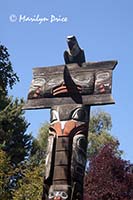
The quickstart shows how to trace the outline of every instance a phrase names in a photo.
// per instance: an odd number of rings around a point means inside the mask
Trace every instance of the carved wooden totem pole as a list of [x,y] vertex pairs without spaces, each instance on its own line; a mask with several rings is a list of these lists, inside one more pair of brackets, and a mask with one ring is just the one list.
[[112,72],[118,62],[114,61],[94,62],[85,62],[84,51],[79,46],[75,36],[67,36],[68,50],[64,52],[65,65],[49,67],[35,68],[33,70],[33,80],[29,91],[27,103],[23,109],[38,109],[51,108],[51,118],[49,130],[48,146],[47,149],[46,166],[43,190],[43,195],[42,200],[83,200],[83,181],[86,162],[86,154],[88,131],[90,110],[90,106],[95,105],[113,104],[114,102],[111,95],[112,85]]

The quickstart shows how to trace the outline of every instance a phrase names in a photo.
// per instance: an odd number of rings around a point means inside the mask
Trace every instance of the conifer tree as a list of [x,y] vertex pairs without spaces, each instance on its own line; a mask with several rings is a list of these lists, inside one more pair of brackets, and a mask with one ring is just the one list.
[[19,79],[17,75],[14,71],[10,60],[9,57],[10,56],[6,47],[2,45],[0,45],[0,144],[2,148],[7,154],[11,161],[13,165],[16,165],[25,159],[31,146],[31,135],[25,133],[28,126],[28,124],[26,120],[25,119],[23,110],[22,112],[23,100],[19,100],[16,98],[15,100],[11,97],[8,96],[8,90],[13,88],[13,85],[16,84]]

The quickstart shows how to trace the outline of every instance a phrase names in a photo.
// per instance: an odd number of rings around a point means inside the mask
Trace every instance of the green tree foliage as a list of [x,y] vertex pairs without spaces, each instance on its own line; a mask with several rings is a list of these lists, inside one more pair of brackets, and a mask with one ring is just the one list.
[[25,156],[27,156],[31,146],[31,135],[25,134],[28,124],[25,119],[23,114],[24,114],[22,110],[23,102],[21,99],[20,102],[17,98],[15,101],[11,100],[10,99],[10,103],[1,111],[0,112],[0,144],[3,145],[3,150],[5,150],[10,158],[11,162],[16,165],[20,162],[24,160]]
[[44,163],[39,164],[41,165],[36,166],[30,165],[30,166],[26,164],[25,168],[22,173],[23,174],[23,178],[19,180],[17,189],[13,192],[13,200],[41,200],[42,194],[43,185],[44,169]]
[[103,132],[109,132],[111,130],[112,126],[112,122],[110,114],[103,111],[99,109],[99,111],[97,108],[95,111],[94,109],[91,113],[91,117],[89,125],[89,129],[91,133],[100,134]]
[[10,54],[9,56],[8,50],[5,46],[1,45],[0,46],[0,111],[4,109],[8,104],[9,102],[10,104],[10,101],[7,96],[8,92],[8,88],[12,89],[13,85],[16,84],[17,81],[19,81],[19,79],[17,75],[13,70],[12,65],[9,58]]
[[13,200],[40,200],[42,196],[43,188],[43,183],[45,167],[46,149],[47,145],[48,131],[48,127],[49,127],[48,123],[45,123],[40,127],[39,132],[37,138],[34,139],[32,144],[31,153],[29,159],[21,169],[22,179],[19,180],[17,190],[16,189],[13,195]]
[[121,159],[117,154],[114,142],[106,145],[101,149],[97,155],[93,157],[90,163],[90,166],[89,171],[86,177],[85,178],[85,195],[84,199],[87,200],[98,200],[96,199],[103,200],[132,200],[133,198],[133,174],[128,171],[130,167],[130,163]]
[[0,91],[2,90],[8,92],[7,88],[8,86],[12,89],[13,86],[19,79],[16,73],[14,73],[11,62],[10,62],[8,50],[5,46],[1,45],[0,46]]
[[30,161],[37,164],[37,165],[45,159],[46,153],[47,145],[49,130],[49,124],[47,123],[43,123],[45,124],[42,124],[39,130],[37,137],[33,139],[31,150],[30,159]]
[[47,122],[43,123],[39,130],[39,132],[37,136],[37,139],[42,150],[46,152],[47,145],[47,141],[49,133],[49,123],[45,123]]
[[0,148],[0,199],[2,200],[6,200],[11,199],[11,191],[9,187],[10,179],[10,178],[13,173],[13,171],[7,156],[5,152]]
[[121,155],[122,153],[123,152],[118,149],[119,144],[118,140],[114,137],[112,136],[110,132],[112,127],[112,123],[110,114],[100,110],[96,110],[92,112],[91,113],[91,114],[89,126],[88,146],[88,158],[90,159],[99,152],[99,151],[102,147],[108,143],[113,142],[115,145],[116,150],[117,148],[117,154]]
[[9,59],[9,56],[7,48],[2,45],[0,45],[0,199],[3,200],[12,200],[12,192],[15,188],[17,183],[17,181],[21,174],[20,173],[19,169],[17,168],[25,158],[29,155],[29,151],[31,147],[31,142],[32,138],[30,134],[25,133],[28,126],[28,124],[26,120],[25,121],[24,113],[22,110],[23,102],[24,104],[23,100],[14,99],[8,96],[8,89],[12,89],[14,84],[16,84],[16,83],[19,79],[17,75],[13,70],[12,65]]
[[12,98],[8,96],[8,88],[12,89],[13,86],[19,79],[17,75],[13,70],[12,65],[9,59],[9,54],[7,48],[2,45],[0,45],[0,145],[2,145],[3,150],[6,151],[6,152],[12,163],[12,164],[16,164],[15,165],[24,160],[25,156],[27,156],[30,148],[31,142],[31,135],[25,134],[26,128],[27,130],[28,124],[24,118],[24,114],[22,110],[23,103],[23,99],[19,101],[18,99],[13,100]]
[[27,134],[25,134],[26,128],[27,130],[28,124],[24,118],[24,114],[22,110],[23,102],[21,99],[20,101],[17,99],[13,100],[12,98],[8,96],[8,88],[12,89],[13,86],[19,79],[17,75],[13,70],[12,65],[9,59],[9,54],[7,48],[2,45],[0,45],[0,145],[2,145],[3,149],[7,154],[10,158],[11,162],[15,165],[24,160],[25,156],[27,156],[30,148],[31,142],[31,136]]

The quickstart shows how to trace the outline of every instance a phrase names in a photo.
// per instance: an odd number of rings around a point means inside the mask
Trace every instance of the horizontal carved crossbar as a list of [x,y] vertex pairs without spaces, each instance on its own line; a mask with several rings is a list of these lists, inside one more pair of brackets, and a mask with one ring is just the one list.
[[79,65],[75,63],[73,64],[64,65],[48,67],[34,68],[33,71],[33,78],[28,95],[28,99],[23,109],[33,109],[50,108],[54,105],[71,104],[98,105],[112,104],[114,101],[111,96],[112,88],[112,72],[116,65],[118,61],[106,61],[102,62],[89,62]]
[[[33,99],[29,99],[25,105],[23,109],[27,110],[38,109],[50,108],[55,105],[72,104],[80,104],[93,106],[100,105],[113,104],[115,103],[111,95],[112,94],[104,94],[100,95],[90,95],[82,96],[82,102],[79,101],[79,103],[75,101],[70,97],[63,98],[57,97],[59,98],[47,98]],[[69,107],[68,108],[69,110]]]

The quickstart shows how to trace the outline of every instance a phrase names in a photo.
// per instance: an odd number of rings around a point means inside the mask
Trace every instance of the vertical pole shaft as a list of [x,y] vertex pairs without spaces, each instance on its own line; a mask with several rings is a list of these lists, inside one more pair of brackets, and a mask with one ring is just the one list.
[[49,139],[48,152],[46,161],[46,174],[44,182],[45,191],[47,187],[47,195],[52,199],[53,194],[53,199],[57,197],[63,197],[70,200],[70,199],[75,200],[75,199],[82,200],[83,198],[83,185],[84,173],[86,162],[86,152],[87,144],[88,130],[90,111],[90,107],[85,106],[75,104],[71,105],[55,106],[51,108],[51,121],[49,131]]

